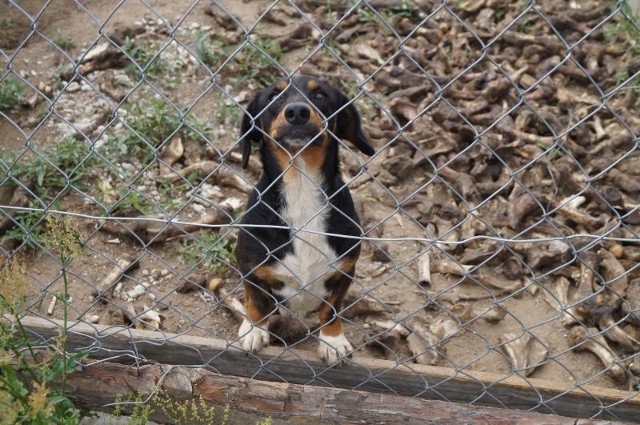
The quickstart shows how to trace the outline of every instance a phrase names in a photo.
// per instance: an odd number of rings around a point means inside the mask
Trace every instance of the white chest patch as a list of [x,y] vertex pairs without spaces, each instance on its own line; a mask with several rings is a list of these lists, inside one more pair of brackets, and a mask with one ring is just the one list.
[[322,180],[306,171],[302,159],[298,158],[295,162],[295,169],[289,171],[287,177],[283,179],[285,207],[281,215],[292,228],[293,252],[288,254],[274,268],[274,272],[285,285],[280,291],[273,291],[285,300],[288,308],[294,312],[303,315],[318,308],[327,294],[324,283],[327,273],[331,272],[338,256],[328,244],[327,238],[324,234],[330,207],[321,188]]

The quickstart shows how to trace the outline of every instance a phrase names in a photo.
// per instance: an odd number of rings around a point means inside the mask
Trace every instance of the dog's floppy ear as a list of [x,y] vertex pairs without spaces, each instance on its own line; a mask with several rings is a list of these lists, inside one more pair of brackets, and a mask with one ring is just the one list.
[[338,114],[336,120],[336,126],[335,135],[340,138],[352,142],[360,151],[369,156],[371,156],[376,152],[362,130],[360,116],[353,103],[348,104],[349,100],[344,93],[336,89],[337,104],[338,108],[343,108]]
[[246,108],[246,111],[242,119],[240,131],[241,135],[240,144],[242,151],[242,167],[246,168],[248,164],[252,148],[252,142],[256,143],[261,141],[262,137],[262,134],[258,126],[258,121],[256,117],[263,108],[262,100],[263,96],[263,92],[259,92],[249,103]]

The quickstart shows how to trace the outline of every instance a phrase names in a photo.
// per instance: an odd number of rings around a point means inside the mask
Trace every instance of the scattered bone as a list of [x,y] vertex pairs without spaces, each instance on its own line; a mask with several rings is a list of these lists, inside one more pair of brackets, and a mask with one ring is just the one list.
[[380,333],[384,332],[388,336],[398,338],[404,338],[408,337],[411,332],[406,326],[401,323],[396,322],[392,320],[386,320],[370,319],[368,318],[364,320],[372,327],[374,333]]
[[619,363],[620,361],[611,349],[602,335],[600,335],[598,329],[594,328],[587,329],[581,326],[576,326],[570,330],[568,337],[568,345],[575,351],[581,351],[588,350],[595,354],[605,366],[609,375],[619,382],[624,382],[626,379],[626,371]]
[[434,320],[428,327],[430,332],[437,337],[441,344],[460,331],[460,327],[458,322],[447,315],[441,315]]
[[92,295],[97,299],[103,300],[107,297],[110,296],[116,283],[121,279],[124,274],[139,267],[139,258],[131,254],[123,254],[116,262],[112,269],[105,277],[92,291]]
[[498,294],[516,292],[522,288],[522,282],[517,279],[509,279],[489,269],[483,268],[477,274],[477,280],[485,286],[498,290]]
[[389,270],[389,265],[385,264],[383,265],[382,265],[378,268],[370,273],[368,276],[372,278],[378,277],[380,276]]
[[313,28],[307,24],[302,24],[285,34],[276,37],[273,41],[279,45],[283,53],[291,51],[300,48],[309,44],[310,39],[313,35]]
[[607,250],[603,248],[597,251],[601,258],[600,266],[603,272],[603,276],[605,280],[605,285],[608,290],[609,298],[609,304],[615,307],[620,306],[627,290],[628,284],[628,274],[624,267],[616,257]]
[[598,327],[603,332],[605,337],[611,341],[618,343],[625,352],[634,353],[640,351],[640,341],[639,341],[624,331],[613,318],[611,314],[605,314],[598,321]]
[[220,287],[216,293],[216,297],[233,313],[240,319],[246,318],[247,314],[245,307],[241,301],[234,295],[228,293],[224,287]]
[[367,316],[378,315],[390,312],[390,306],[393,302],[386,300],[377,300],[370,296],[360,291],[350,290],[346,295],[343,302],[344,310],[339,314],[343,317],[351,319],[360,316]]
[[148,288],[148,284],[142,283],[136,285],[133,289],[125,293],[126,301],[131,302],[135,300],[147,292]]
[[582,225],[586,228],[591,230],[601,228],[605,223],[604,219],[593,217],[585,212],[579,210],[572,205],[579,203],[580,200],[584,201],[584,197],[576,197],[570,202],[565,203],[565,201],[553,202],[551,204],[553,208],[557,208],[559,213],[560,213],[568,219],[577,224]]
[[430,254],[431,253],[427,252],[421,256],[418,261],[418,284],[423,286],[427,286],[431,284],[431,267]]
[[220,287],[223,282],[223,280],[219,278],[213,278],[208,282],[207,287],[207,289],[211,292],[216,293]]
[[85,321],[86,323],[93,324],[97,324],[100,320],[100,316],[96,315],[91,315],[86,317],[82,320]]
[[175,237],[182,236],[186,233],[191,233],[212,225],[226,224],[230,223],[232,219],[230,208],[223,208],[214,210],[188,223],[177,223],[160,220],[160,216],[143,216],[135,220],[102,220],[101,230],[122,236],[132,237],[132,233],[141,240],[146,243],[157,243]]
[[587,320],[581,309],[577,309],[574,307],[569,308],[569,292],[570,282],[565,276],[559,276],[556,281],[546,287],[548,290],[544,292],[545,299],[550,306],[563,314],[561,320],[564,326],[570,326],[579,322]]
[[150,309],[145,305],[143,306],[144,312],[138,316],[138,320],[145,325],[153,329],[158,330],[160,329],[161,322],[161,318],[159,314],[155,311]]
[[206,277],[199,275],[192,275],[183,279],[182,279],[176,290],[177,293],[185,294],[194,291],[199,290],[205,287],[206,281]]
[[[456,318],[458,322],[462,323],[466,323],[474,317],[472,308],[469,304],[465,303],[456,303],[446,310]],[[457,322],[455,326],[458,326]]]
[[474,179],[470,175],[466,173],[456,171],[449,167],[445,166],[438,170],[438,174],[444,178],[449,182],[462,194],[464,198],[471,206],[475,206],[481,199],[480,192],[474,183]]
[[415,356],[415,361],[420,364],[429,365],[435,365],[438,360],[438,352],[436,348],[439,341],[438,337],[422,326],[418,324],[412,325],[412,332],[407,337],[408,348],[413,356]]
[[168,175],[172,172],[171,166],[179,160],[183,156],[184,152],[184,147],[181,138],[178,136],[172,138],[171,142],[162,148],[159,157],[159,173],[160,177]]
[[138,321],[138,315],[134,304],[132,303],[128,303],[126,309],[121,309],[128,322],[129,325],[134,325],[136,329],[141,329],[145,326],[144,325]]
[[518,333],[505,333],[500,338],[503,349],[511,360],[512,366],[512,370],[518,372],[522,371],[526,377],[528,376],[547,359],[549,352],[542,342],[528,333],[521,335]]
[[47,313],[49,316],[53,315],[54,310],[56,305],[57,300],[57,296],[54,295],[51,300],[49,305],[47,309]]
[[219,25],[227,31],[232,32],[237,30],[240,22],[241,22],[239,18],[222,9],[218,5],[214,3],[209,3],[206,7],[204,11],[205,14],[213,17],[217,24]]
[[[535,268],[547,265],[554,265],[563,264],[569,261],[572,257],[572,249],[570,245],[564,241],[557,239],[547,241],[542,241],[533,243],[527,242],[516,242],[511,245],[515,251],[526,256],[528,267]],[[535,234],[531,237],[547,238],[549,236]]]
[[474,266],[470,265],[464,265],[459,263],[454,260],[448,258],[444,259],[437,259],[437,258],[430,262],[430,270],[431,272],[455,275],[456,276],[466,276],[472,270]]
[[625,300],[622,304],[622,311],[627,315],[627,320],[632,323],[636,325],[640,326],[640,279],[635,279],[630,282],[626,292]]
[[215,183],[233,187],[245,193],[249,193],[253,190],[253,186],[244,181],[235,171],[215,161],[208,160],[204,160],[192,164],[180,170],[171,170],[171,174],[163,176],[163,179],[168,182],[175,182],[184,179],[188,176],[194,174],[200,179],[206,179],[211,183]]
[[443,251],[448,252],[454,251],[458,246],[457,242],[460,240],[460,230],[458,225],[450,221],[437,218],[433,218],[432,222],[437,228],[438,241],[434,245]]
[[584,300],[594,292],[594,273],[598,269],[600,258],[597,254],[590,251],[580,253],[579,257],[580,259],[580,278],[578,284],[578,289],[576,295],[576,300]]
[[494,304],[488,311],[483,308],[477,310],[473,315],[475,317],[481,317],[487,322],[493,324],[497,323],[504,319],[507,312],[502,306],[498,304]]

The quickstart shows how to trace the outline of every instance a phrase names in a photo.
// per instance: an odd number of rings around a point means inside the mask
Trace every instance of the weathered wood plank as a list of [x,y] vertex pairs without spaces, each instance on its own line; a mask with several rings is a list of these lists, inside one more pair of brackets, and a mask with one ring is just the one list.
[[[201,368],[187,368],[156,364],[136,368],[116,363],[103,362],[85,368],[70,375],[67,381],[68,393],[78,405],[90,410],[105,410],[104,406],[113,402],[117,396],[137,392],[145,399],[160,389],[174,401],[189,407],[192,399],[201,399],[216,409],[216,417],[220,417],[226,406],[230,408],[229,423],[244,424],[271,417],[273,424],[298,423],[331,424],[358,423],[375,424],[401,423],[406,424],[441,424],[462,423],[479,425],[510,424],[530,424],[545,425],[576,424],[577,420],[559,416],[467,405],[359,391],[272,382],[216,374]],[[161,408],[156,408],[149,417],[157,422],[174,423],[177,418],[170,418]],[[578,422],[583,425],[595,425],[602,422],[585,420]]]
[[[559,382],[470,371],[456,371],[452,369],[414,364],[399,364],[389,361],[355,356],[343,369],[328,368],[318,360],[315,353],[269,346],[257,355],[249,355],[231,346],[223,340],[117,327],[100,326],[77,322],[69,325],[68,345],[71,350],[90,349],[92,358],[115,359],[120,362],[138,359],[145,359],[167,364],[205,367],[217,373],[272,381],[342,388],[456,402],[558,414],[564,416],[589,418],[597,415],[597,419],[637,421],[640,410],[640,392],[630,392],[585,385],[578,387],[572,382]],[[62,322],[27,316],[23,321],[24,326],[44,338],[57,337]]]

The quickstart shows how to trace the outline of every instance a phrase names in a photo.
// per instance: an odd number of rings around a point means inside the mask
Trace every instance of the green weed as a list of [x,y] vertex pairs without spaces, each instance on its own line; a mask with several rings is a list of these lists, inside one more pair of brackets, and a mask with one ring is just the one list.
[[149,42],[136,43],[133,39],[126,37],[123,46],[124,52],[132,62],[126,69],[130,77],[135,81],[146,79],[153,81],[157,81],[161,80],[168,83],[172,82],[171,73],[171,66],[160,56],[156,56],[157,52],[157,48],[156,44]]
[[[94,175],[96,162],[87,145],[72,138],[68,138],[57,144],[53,148],[41,151],[29,151],[18,157],[5,153],[0,160],[0,169],[9,178],[0,184],[15,185],[16,180],[33,192],[38,201],[34,200],[31,206],[41,208],[54,206],[64,195],[73,190],[87,190],[90,177]],[[17,224],[3,235],[7,239],[33,246],[43,241],[43,227],[44,211],[19,211],[14,218]]]
[[362,7],[357,10],[359,17],[359,21],[364,25],[372,25],[379,26],[381,17],[387,24],[392,24],[395,20],[403,18],[414,18],[419,15],[419,10],[410,0],[402,0],[400,5],[386,8],[381,8],[375,11],[368,7]]
[[223,58],[227,56],[227,52],[224,48],[224,43],[220,38],[205,31],[199,33],[195,43],[195,48],[198,58],[206,65],[213,68],[220,64]]
[[264,86],[271,84],[275,79],[282,75],[282,71],[280,65],[283,53],[281,47],[276,43],[270,40],[258,39],[254,41],[254,45],[249,44],[240,52],[236,58],[235,67],[236,75],[242,75],[236,80],[241,81],[255,81]]
[[79,423],[81,414],[64,394],[67,376],[75,371],[76,363],[88,356],[88,351],[83,351],[73,354],[68,353],[66,348],[67,332],[67,306],[69,298],[66,264],[80,254],[80,234],[70,220],[56,219],[48,219],[49,230],[47,240],[51,248],[57,250],[61,261],[64,286],[62,293],[56,295],[63,304],[63,326],[54,345],[45,350],[38,349],[21,323],[26,311],[30,281],[23,266],[14,258],[11,262],[0,269],[0,317],[6,317],[0,320],[0,408],[3,423],[19,423],[39,425],[58,424],[70,425]]
[[24,99],[24,88],[17,78],[13,76],[9,76],[0,81],[0,110],[6,110],[11,109],[21,104]]
[[76,46],[73,40],[68,36],[63,33],[58,29],[56,29],[51,37],[52,42],[61,49],[68,52],[75,48]]
[[200,264],[200,267],[205,266],[214,274],[219,273],[226,268],[226,264],[234,264],[234,253],[236,241],[228,236],[223,237],[219,233],[211,231],[203,231],[198,234],[198,240],[183,240],[177,248],[177,252],[188,265],[193,266]]
[[[635,54],[640,55],[640,24],[637,18],[633,17],[632,9],[629,5],[628,1],[624,1],[619,10],[623,13],[618,13],[612,21],[607,22],[603,31],[605,39],[610,42],[614,41],[620,35],[625,35],[629,38],[636,41],[631,49]],[[611,0],[612,8],[618,8],[618,1]]]
[[153,100],[149,101],[132,102],[125,105],[124,122],[127,128],[124,133],[117,136],[109,143],[105,147],[107,157],[114,160],[126,157],[135,157],[146,163],[154,158],[159,147],[166,141],[175,135],[182,137],[183,141],[200,140],[204,137],[208,137],[211,130],[208,124],[199,120],[190,114],[186,115],[182,112],[163,100]]
[[241,116],[238,112],[238,108],[237,104],[224,95],[220,95],[217,102],[216,109],[214,114],[216,119],[219,124],[222,124],[231,128],[237,128],[240,124],[240,120]]
[[[156,391],[146,400],[139,392],[132,392],[124,396],[120,395],[116,397],[113,415],[117,423],[121,423],[126,406],[129,406],[129,425],[145,425],[151,418],[154,413],[161,412],[163,416],[169,418],[172,424],[181,425],[201,424],[214,425],[229,425],[232,413],[228,406],[218,415],[216,407],[209,404],[200,397],[189,400],[178,401],[173,399],[164,391]],[[258,421],[255,425],[271,425],[273,422],[271,416]]]

